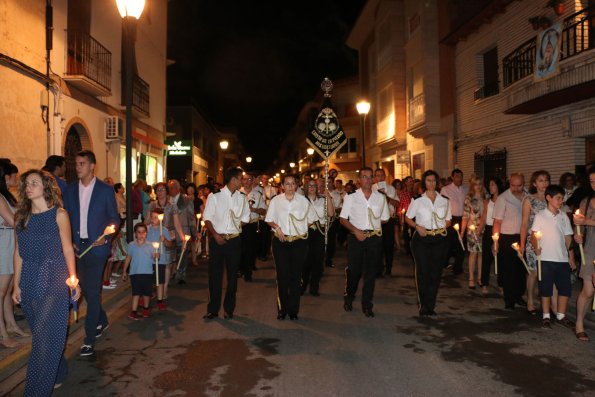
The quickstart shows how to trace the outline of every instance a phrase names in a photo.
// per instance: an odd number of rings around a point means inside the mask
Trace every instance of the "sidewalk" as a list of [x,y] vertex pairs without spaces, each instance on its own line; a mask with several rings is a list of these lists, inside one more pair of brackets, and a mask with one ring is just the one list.
[[[9,393],[19,386],[25,380],[26,372],[26,368],[31,348],[31,337],[14,339],[22,343],[22,346],[15,348],[2,348],[0,351],[0,395],[5,395]],[[102,292],[102,300],[103,308],[106,312],[110,321],[116,321],[122,311],[124,314],[127,310],[121,310],[124,306],[128,306],[130,301],[129,297],[130,282],[122,282],[120,278],[116,288],[112,290],[104,289]],[[69,335],[67,340],[66,353],[67,358],[77,353],[81,346],[84,335],[84,324],[86,309],[86,304],[84,301],[79,308],[79,315],[78,322],[74,322],[71,313],[70,320]],[[18,322],[19,326],[24,330],[30,332],[26,319]]]

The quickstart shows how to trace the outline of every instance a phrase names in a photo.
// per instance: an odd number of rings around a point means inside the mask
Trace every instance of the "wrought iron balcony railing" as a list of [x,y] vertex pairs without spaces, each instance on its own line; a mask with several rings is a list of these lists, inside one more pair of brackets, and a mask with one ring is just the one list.
[[132,104],[134,109],[143,115],[148,117],[150,114],[150,88],[149,84],[142,79],[137,75],[135,75],[133,83],[133,99]]
[[474,91],[474,98],[476,101],[485,98],[496,95],[499,93],[499,82],[497,81],[495,82],[488,83]]
[[[95,95],[111,95],[111,52],[91,36],[87,33],[75,30],[66,30],[67,41],[65,79],[77,80],[79,88],[86,89]],[[90,84],[84,85],[89,82],[82,80],[90,80]]]
[[506,87],[519,80],[532,74],[534,70],[536,50],[536,39],[535,37],[522,44],[509,54],[503,59],[503,85]]

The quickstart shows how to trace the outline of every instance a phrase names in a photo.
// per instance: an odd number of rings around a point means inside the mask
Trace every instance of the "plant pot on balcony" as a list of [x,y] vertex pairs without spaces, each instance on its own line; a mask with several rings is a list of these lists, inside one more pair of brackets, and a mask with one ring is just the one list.
[[563,3],[557,3],[553,8],[556,15],[560,16],[564,13],[565,9],[565,4]]

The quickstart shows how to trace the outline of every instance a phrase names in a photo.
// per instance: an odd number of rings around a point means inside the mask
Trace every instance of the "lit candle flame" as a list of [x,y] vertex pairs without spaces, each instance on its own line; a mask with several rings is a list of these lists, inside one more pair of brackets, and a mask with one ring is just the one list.
[[401,210],[402,215],[403,214],[406,212],[404,208]]
[[578,208],[575,212],[575,215],[579,216],[580,214],[581,216],[580,211]]
[[196,213],[196,217],[199,221],[200,220],[202,216],[199,212],[197,215]]
[[70,280],[71,286],[75,286],[76,284],[76,279],[75,275],[72,275],[70,278]]
[[205,221],[201,221],[201,226],[205,227],[203,226],[205,226]]
[[492,236],[492,238],[494,241],[498,241],[499,239],[499,235],[498,233],[494,233]]
[[152,245],[155,250],[158,250],[160,245],[160,243],[158,242],[153,242]]
[[185,242],[189,241],[191,237],[192,236],[186,235],[184,237]]
[[511,245],[514,250],[517,251],[519,250],[519,246],[518,243],[514,242],[516,243],[514,243]]
[[164,214],[158,214],[158,218],[160,222],[163,221],[164,217]]
[[454,228],[458,233],[459,229],[459,224],[456,224],[453,226]]
[[469,228],[471,232],[474,232],[476,228],[475,225],[470,225]]
[[536,231],[535,234],[536,239],[539,240],[542,238],[542,234],[541,231]]
[[115,232],[115,225],[110,225],[106,227],[104,231],[104,235],[108,235],[116,233]]

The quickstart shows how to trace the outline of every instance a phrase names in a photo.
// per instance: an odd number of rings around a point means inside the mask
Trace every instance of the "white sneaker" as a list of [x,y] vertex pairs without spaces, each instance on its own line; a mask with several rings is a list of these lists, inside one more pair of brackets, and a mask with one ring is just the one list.
[[109,290],[117,288],[116,287],[116,285],[115,284],[111,284],[109,285],[103,285],[103,289],[109,289]]

